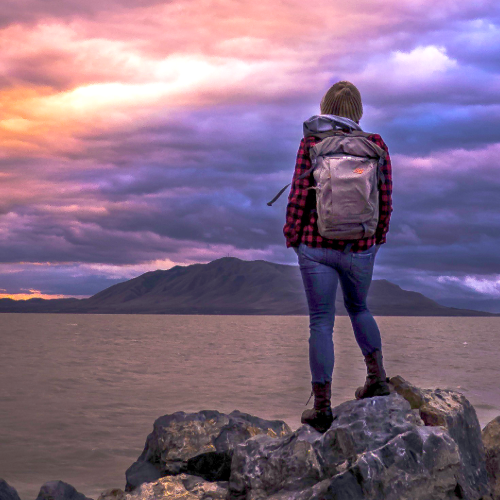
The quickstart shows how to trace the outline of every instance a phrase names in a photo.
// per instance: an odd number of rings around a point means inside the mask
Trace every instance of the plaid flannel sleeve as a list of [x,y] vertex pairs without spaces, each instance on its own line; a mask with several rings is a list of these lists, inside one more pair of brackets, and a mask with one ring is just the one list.
[[283,230],[286,240],[287,247],[297,247],[300,243],[304,216],[307,212],[306,208],[309,191],[308,190],[311,184],[311,176],[302,179],[298,179],[299,176],[307,171],[311,166],[311,162],[309,156],[309,151],[312,138],[302,138],[297,155],[296,164],[288,200],[286,212],[286,221]]
[[389,226],[392,210],[392,168],[388,148],[382,138],[378,135],[374,135],[373,140],[376,144],[386,151],[386,160],[382,168],[385,179],[380,191],[379,220],[375,235],[377,244],[381,244],[386,243],[386,235],[389,230]]

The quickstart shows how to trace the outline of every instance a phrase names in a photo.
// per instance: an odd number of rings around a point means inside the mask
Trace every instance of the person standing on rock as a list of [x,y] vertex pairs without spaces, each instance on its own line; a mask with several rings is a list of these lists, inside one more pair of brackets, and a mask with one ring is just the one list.
[[[333,421],[331,406],[331,388],[334,360],[333,331],[335,315],[335,298],[339,280],[343,291],[345,306],[349,315],[357,342],[364,356],[367,369],[367,377],[364,386],[357,389],[355,395],[357,399],[387,395],[389,391],[382,359],[382,347],[380,331],[365,302],[371,282],[375,257],[380,246],[385,243],[392,209],[392,172],[388,149],[380,135],[363,133],[359,125],[363,111],[360,93],[351,82],[343,81],[334,84],[325,94],[320,105],[321,114],[312,117],[304,123],[304,135],[299,147],[292,184],[288,200],[284,230],[287,247],[293,247],[297,254],[310,314],[309,360],[312,377],[312,394],[314,398],[314,407],[303,412],[301,421],[324,433]],[[373,214],[370,221],[349,213],[353,193],[364,189],[367,193],[366,207],[371,207]],[[372,177],[359,181],[371,169]],[[352,162],[340,165],[339,160]]]

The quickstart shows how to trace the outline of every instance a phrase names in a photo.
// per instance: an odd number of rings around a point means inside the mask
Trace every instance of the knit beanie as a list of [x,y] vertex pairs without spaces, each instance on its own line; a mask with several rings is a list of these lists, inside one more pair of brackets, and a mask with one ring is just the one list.
[[322,100],[320,106],[321,114],[328,114],[346,117],[358,123],[362,116],[363,110],[360,93],[358,89],[351,83],[347,81],[341,81],[336,83],[327,91]]

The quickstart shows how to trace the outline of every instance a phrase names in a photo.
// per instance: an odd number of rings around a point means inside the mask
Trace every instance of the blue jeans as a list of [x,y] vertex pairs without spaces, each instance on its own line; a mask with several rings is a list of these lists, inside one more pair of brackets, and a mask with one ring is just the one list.
[[364,356],[381,348],[381,338],[379,329],[366,304],[367,295],[371,283],[375,258],[379,245],[374,246],[364,252],[356,253],[344,253],[337,250],[325,248],[314,248],[301,244],[296,250],[309,308],[310,321],[309,357],[312,381],[322,383],[332,380],[334,360],[333,332],[335,317],[335,301],[338,282],[340,281],[344,297],[344,302],[352,324],[356,340]]

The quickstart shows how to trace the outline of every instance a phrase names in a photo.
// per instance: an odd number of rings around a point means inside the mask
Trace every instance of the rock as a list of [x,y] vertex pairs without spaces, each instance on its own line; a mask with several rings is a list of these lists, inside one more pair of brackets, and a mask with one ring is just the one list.
[[414,427],[415,418],[405,400],[396,395],[384,398],[377,398],[377,404],[373,405],[374,399],[346,402],[334,409],[333,413],[334,421],[330,429],[323,435],[308,426],[302,426],[290,436],[277,440],[265,436],[253,438],[238,446],[234,451],[229,489],[232,498],[247,498],[250,491],[269,495],[283,489],[289,491],[311,486],[344,470],[356,460],[358,453],[380,447],[399,433],[410,430]]
[[62,481],[50,481],[42,485],[36,500],[92,500],[82,494],[78,492],[74,487],[69,484]]
[[284,499],[295,500],[358,499],[407,499],[435,500],[450,498],[457,485],[455,477],[460,467],[458,448],[447,432],[442,429],[425,428],[420,418],[411,410],[409,403],[396,393],[386,397],[379,397],[358,401],[349,401],[335,408],[333,426],[323,435],[308,426],[302,426],[290,436],[277,439],[258,435],[235,448],[229,485],[229,500]]
[[20,500],[20,498],[16,490],[11,486],[4,480],[0,478],[0,500]]
[[183,484],[186,489],[193,494],[201,495],[203,498],[207,497],[216,499],[220,497],[225,499],[227,498],[228,482],[226,481],[220,481],[216,482],[216,486],[214,489],[214,483],[203,480],[194,476],[184,475]]
[[344,403],[333,410],[334,422],[326,434],[320,434],[307,426],[302,426],[290,435],[280,438],[257,436],[234,448],[228,498],[232,500],[325,500],[329,499],[414,500],[486,499],[489,491],[479,426],[474,409],[462,394],[451,391],[419,389],[398,377],[390,381],[395,392],[388,396]]
[[[330,429],[323,434],[304,424],[293,433],[283,421],[268,421],[236,411],[226,415],[212,410],[189,414],[179,412],[159,418],[147,440],[143,453],[127,472],[127,492],[124,498],[103,498],[99,500],[208,499],[253,500],[491,500],[483,446],[478,421],[474,409],[462,394],[449,390],[416,388],[399,376],[390,380],[392,393],[388,396],[346,402],[333,409],[334,420]],[[497,427],[492,426],[489,431],[496,437]],[[496,450],[491,456],[498,457]],[[499,462],[492,461],[494,468]]]
[[198,477],[190,476],[185,474],[181,474],[176,476],[168,476],[151,483],[144,483],[130,494],[126,494],[125,500],[221,500],[225,500],[227,495],[227,483],[221,482],[218,483],[206,481]]
[[424,403],[424,397],[423,392],[419,388],[412,385],[406,381],[400,376],[395,376],[390,379],[389,384],[393,390],[394,390],[410,403],[412,409],[419,409]]
[[395,377],[389,380],[396,391],[409,401],[412,407],[418,410],[421,418],[426,426],[441,426],[447,429],[449,434],[458,446],[461,464],[459,476],[459,483],[464,490],[462,494],[465,499],[476,499],[488,494],[489,490],[485,461],[485,452],[481,436],[481,431],[475,410],[469,402],[461,393],[450,390],[437,389],[433,390],[416,388],[400,377]]
[[143,483],[155,482],[164,475],[174,475],[184,473],[197,475],[211,481],[229,480],[232,451],[235,446],[254,436],[261,434],[276,438],[286,436],[292,432],[286,423],[277,420],[270,421],[237,411],[228,415],[215,411],[205,410],[197,413],[178,412],[160,417],[155,421],[153,431],[147,438],[144,450],[137,460],[126,472],[126,492],[132,491]]
[[[323,496],[325,499],[342,498],[376,499],[384,500],[405,498],[418,500],[459,498],[456,477],[460,467],[460,459],[456,444],[443,429],[424,427],[416,427],[412,430],[397,436],[380,448],[369,453],[363,453],[352,467],[332,479],[326,492]],[[339,497],[335,492],[346,489],[344,485],[350,485],[349,496]]]
[[304,489],[313,485],[323,479],[322,469],[317,455],[311,442],[310,433],[314,431],[302,428],[289,437],[277,439],[266,436],[259,436],[250,439],[245,443],[236,447],[233,457],[231,473],[229,484],[229,499],[235,499],[266,498],[270,495],[281,490],[291,491]]
[[482,432],[482,438],[485,449],[486,461],[486,467],[492,491],[492,496],[494,500],[500,500],[500,416],[499,416],[486,425]]
[[102,492],[98,498],[98,500],[125,500],[126,496],[126,493],[122,490],[118,488],[112,488],[114,489],[109,489],[103,492]]

